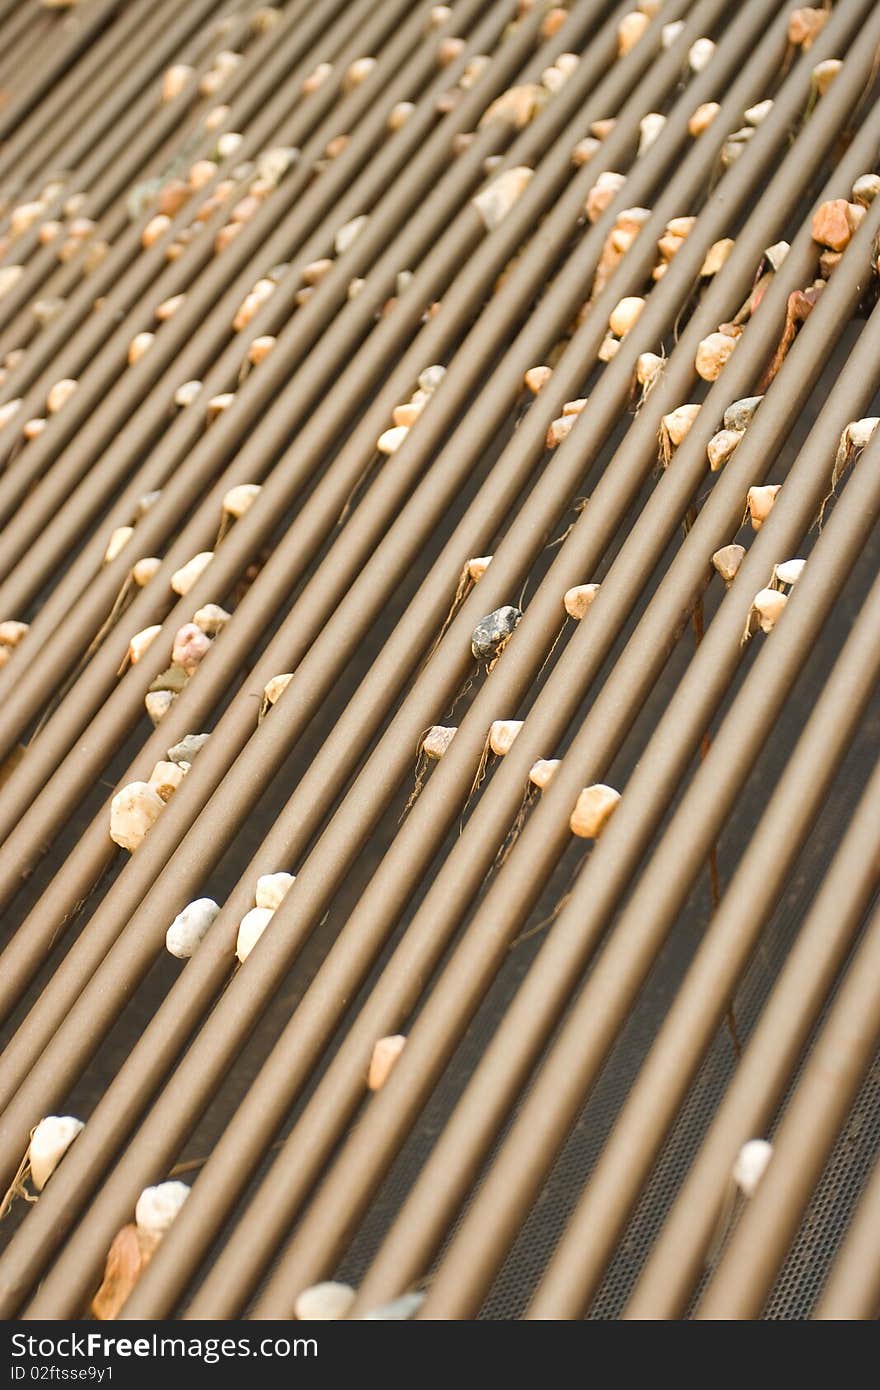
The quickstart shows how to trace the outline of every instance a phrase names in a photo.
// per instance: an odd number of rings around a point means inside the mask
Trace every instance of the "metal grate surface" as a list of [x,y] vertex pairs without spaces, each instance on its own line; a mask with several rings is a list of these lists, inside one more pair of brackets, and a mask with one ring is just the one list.
[[465,0],[447,8],[388,0],[295,0],[269,7],[209,0],[0,0],[0,1162],[3,1184],[0,1314],[6,1318],[307,1318],[335,1279],[335,1316],[363,1317],[414,1291],[408,1315],[424,1318],[873,1318],[880,1295],[877,1069],[880,1010],[878,642],[880,103],[880,12],[867,0],[800,9],[764,0],[571,1]]

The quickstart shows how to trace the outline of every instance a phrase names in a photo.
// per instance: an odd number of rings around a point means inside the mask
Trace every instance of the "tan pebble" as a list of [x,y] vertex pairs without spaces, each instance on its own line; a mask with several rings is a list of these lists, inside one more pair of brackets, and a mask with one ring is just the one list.
[[835,59],[829,59],[820,63],[813,69],[812,76],[813,82],[819,96],[824,96],[842,69],[842,61]]
[[853,201],[867,208],[873,202],[880,192],[880,175],[870,172],[859,177],[853,185],[852,193]]
[[103,560],[103,564],[109,564],[116,558],[134,534],[134,528],[130,526],[117,527],[112,533]]
[[211,637],[216,636],[226,625],[230,620],[232,615],[220,606],[213,603],[208,603],[200,608],[194,613],[192,621],[197,626],[206,634]]
[[497,756],[504,756],[509,752],[517,735],[522,727],[522,721],[510,720],[497,720],[492,723],[489,730],[489,746],[493,754]]
[[546,434],[545,443],[548,450],[557,447],[571,431],[577,420],[577,416],[561,416],[551,422]]
[[635,324],[645,307],[645,299],[635,296],[629,296],[619,301],[609,316],[609,328],[616,337],[622,338]]
[[402,1035],[394,1035],[379,1039],[374,1046],[369,1066],[367,1084],[371,1091],[378,1091],[384,1085],[403,1050],[407,1038]]
[[447,750],[456,732],[456,727],[434,726],[427,733],[422,742],[421,748],[427,758],[434,760],[439,760]]
[[422,403],[408,402],[394,408],[392,415],[394,425],[409,429],[416,421],[423,408]]
[[539,366],[528,369],[524,376],[524,385],[532,394],[537,395],[543,387],[549,380],[552,375],[552,369],[547,366]]
[[554,36],[568,19],[568,11],[561,7],[553,7],[547,14],[542,22],[540,32],[542,38],[546,39]]
[[220,159],[225,160],[231,158],[239,149],[243,140],[243,136],[237,132],[224,132],[219,137],[217,143],[217,152]]
[[450,7],[445,5],[436,5],[431,8],[428,18],[428,29],[435,29],[440,28],[452,18],[452,11]]
[[475,584],[484,575],[494,557],[490,556],[475,557],[469,560],[467,564],[467,570],[468,576]]
[[117,844],[133,853],[142,842],[146,835],[161,813],[164,803],[156,790],[147,783],[142,781],[128,784],[112,798],[110,810],[110,837]]
[[157,726],[166,715],[177,698],[176,693],[167,691],[148,692],[144,699],[145,709],[152,723]]
[[260,200],[252,195],[248,195],[235,204],[229,216],[234,223],[244,223],[251,219],[259,210],[261,205]]
[[717,332],[709,335],[699,343],[695,357],[695,367],[698,375],[704,380],[712,382],[717,380],[736,345],[736,339],[721,332]]
[[707,444],[707,455],[711,471],[718,472],[729,459],[744,436],[744,432],[737,430],[723,429],[714,435]]
[[274,336],[268,335],[261,335],[252,341],[247,352],[247,360],[254,365],[259,365],[269,354],[275,346],[276,340]]
[[137,664],[156,638],[162,632],[161,624],[155,624],[135,633],[130,640],[128,648],[128,656],[132,665]]
[[687,404],[679,407],[663,417],[662,423],[666,429],[671,443],[675,447],[681,444],[686,436],[695,420],[700,408],[699,404]]
[[752,528],[757,532],[769,515],[780,489],[781,485],[752,486],[748,491],[747,502]]
[[595,784],[583,790],[579,795],[575,808],[570,819],[570,827],[573,833],[581,838],[598,839],[602,833],[620,801],[620,794],[614,789],[604,784]]
[[150,774],[149,783],[165,803],[169,801],[175,790],[181,785],[187,770],[187,766],[166,761],[158,761]]
[[233,486],[223,497],[223,511],[236,518],[243,516],[253,504],[261,490],[261,485],[252,483],[244,483]]
[[77,389],[77,382],[70,378],[61,380],[53,385],[47,394],[46,401],[47,410],[51,415],[61,410]]
[[50,220],[43,223],[39,229],[38,238],[41,244],[45,245],[56,239],[63,230],[62,222]]
[[204,120],[204,127],[206,131],[213,131],[217,129],[227,120],[231,113],[231,109],[228,105],[220,104],[212,109],[206,116]]
[[24,439],[31,440],[37,437],[42,433],[46,426],[47,422],[44,418],[36,417],[24,423],[23,430]]
[[448,66],[456,60],[465,49],[465,41],[459,37],[447,36],[439,42],[437,49],[437,63],[442,67]]
[[372,73],[376,66],[376,59],[372,57],[362,57],[352,62],[346,71],[343,80],[343,90],[350,91],[364,82]]
[[697,137],[705,131],[715,118],[721,108],[717,102],[707,102],[698,106],[690,118],[688,124],[688,131],[693,137]]
[[413,113],[415,107],[412,102],[405,101],[396,103],[389,114],[387,123],[390,130],[395,131],[400,130]]
[[615,357],[620,347],[620,341],[609,333],[603,340],[597,352],[598,359],[603,362],[609,362]]
[[46,209],[42,202],[31,202],[18,205],[10,214],[10,229],[13,235],[18,235],[25,231],[45,213]]
[[215,97],[222,88],[226,80],[226,74],[216,69],[212,68],[201,76],[198,86],[199,94],[204,97]]
[[263,697],[264,703],[268,706],[274,705],[277,701],[292,679],[292,673],[285,673],[272,677],[264,688]]
[[377,448],[379,452],[388,455],[395,453],[405,441],[409,431],[406,426],[396,426],[383,432],[377,441]]
[[489,105],[480,119],[479,125],[482,127],[497,119],[506,121],[518,129],[525,128],[549,98],[547,91],[535,83],[526,83],[510,88],[504,92]]
[[179,95],[194,76],[194,70],[191,66],[184,64],[176,64],[166,70],[162,80],[162,102],[169,102]]
[[577,398],[563,404],[563,415],[565,416],[581,414],[585,408],[588,402],[588,398]]
[[13,420],[19,409],[22,403],[21,398],[14,398],[0,405],[0,428],[4,427]]
[[830,16],[830,10],[825,10],[813,7],[800,7],[792,11],[789,17],[788,37],[790,42],[805,49],[809,49]]
[[189,170],[188,181],[189,187],[194,191],[198,191],[207,185],[216,175],[219,166],[212,160],[202,159],[195,162]]
[[601,587],[598,583],[590,583],[574,586],[565,592],[563,600],[565,610],[573,619],[580,620],[584,618],[592,605]]
[[709,248],[700,271],[700,276],[712,276],[720,270],[735,245],[734,241],[728,237],[716,242]]
[[617,33],[618,45],[618,55],[622,57],[629,53],[635,46],[646,30],[650,22],[649,17],[642,12],[637,10],[624,15],[619,24]]
[[303,268],[302,275],[303,281],[308,285],[317,285],[333,268],[334,262],[328,258],[323,258],[308,264]]
[[590,190],[585,203],[585,211],[589,221],[594,224],[602,215],[623,186],[626,180],[623,174],[613,171],[604,171]]
[[811,226],[811,233],[813,240],[836,251],[844,250],[852,235],[849,213],[849,205],[845,199],[834,199],[822,203],[813,215]]
[[311,74],[307,77],[303,83],[303,93],[308,94],[317,90],[319,86],[323,84],[332,73],[333,69],[331,64],[327,62],[323,62],[318,64]]
[[266,908],[274,910],[278,908],[295,881],[295,876],[282,870],[259,876],[257,880],[255,899],[257,908]]
[[187,296],[182,293],[165,299],[157,308],[155,312],[155,316],[160,322],[164,322],[168,320],[177,312],[184,302]]
[[178,179],[172,179],[162,187],[158,196],[156,205],[159,213],[173,218],[178,213],[188,200],[191,195],[192,190],[188,184]]
[[639,124],[640,136],[637,154],[641,156],[650,148],[662,132],[666,122],[666,116],[660,113],[651,112],[642,118]]
[[221,254],[231,243],[240,232],[244,224],[231,222],[219,230],[215,238],[214,247],[216,253]]
[[0,621],[0,646],[7,648],[15,648],[26,634],[29,628],[29,624],[16,620],[9,619]]
[[157,557],[144,557],[137,561],[132,569],[132,578],[139,587],[144,587],[155,575],[161,566],[161,560]]
[[141,235],[141,241],[144,248],[148,248],[154,245],[172,226],[171,218],[164,214],[158,214],[151,219],[144,228]]
[[591,160],[601,146],[601,142],[593,137],[586,137],[576,144],[572,152],[572,162],[575,167],[581,167]]
[[662,368],[664,359],[656,354],[647,352],[639,355],[636,365],[636,376],[639,383],[644,386],[648,385]]
[[213,552],[200,552],[171,575],[170,586],[172,590],[182,596],[189,592],[193,587],[213,558]]
[[529,780],[542,791],[548,785],[560,764],[560,759],[540,759],[533,764],[529,774]]
[[233,404],[235,397],[234,393],[227,392],[219,394],[208,401],[206,409],[206,420],[209,425],[211,423]]
[[757,127],[767,118],[772,110],[774,104],[772,99],[766,99],[757,103],[744,111],[744,118],[747,124]]
[[172,651],[172,663],[182,668],[188,676],[193,675],[211,646],[210,639],[203,630],[194,623],[190,622],[181,626],[175,634]]
[[494,230],[508,213],[525,190],[533,175],[533,170],[525,166],[519,166],[506,170],[495,177],[472,201],[488,231]]
[[128,365],[133,365],[145,354],[152,344],[154,340],[154,334],[148,331],[144,331],[135,335],[129,346],[127,355]]
[[745,548],[738,544],[731,544],[720,549],[712,555],[712,565],[727,585],[732,582],[746,554]]

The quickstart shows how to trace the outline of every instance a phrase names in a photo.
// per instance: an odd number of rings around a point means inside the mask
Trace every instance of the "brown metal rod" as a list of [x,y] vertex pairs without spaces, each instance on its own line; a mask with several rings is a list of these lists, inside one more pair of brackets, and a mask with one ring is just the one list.
[[736,1154],[745,1140],[766,1133],[825,1001],[853,943],[877,885],[880,838],[880,771],[877,767],[871,777],[747,1045],[742,1058],[644,1266],[622,1316],[634,1319],[681,1317],[701,1274],[704,1257],[711,1243]]

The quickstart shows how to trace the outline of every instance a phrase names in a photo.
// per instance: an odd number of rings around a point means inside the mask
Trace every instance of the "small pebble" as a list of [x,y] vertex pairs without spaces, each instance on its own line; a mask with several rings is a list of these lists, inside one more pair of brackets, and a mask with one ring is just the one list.
[[781,615],[788,600],[786,595],[775,589],[766,588],[759,591],[753,602],[753,609],[757,616],[761,630],[765,633],[770,633]]
[[304,1321],[344,1319],[355,1301],[355,1290],[346,1284],[329,1281],[320,1283],[304,1290],[298,1295],[294,1303],[294,1315],[297,1320]]
[[193,616],[192,622],[204,633],[209,637],[214,637],[224,628],[232,616],[229,612],[218,605],[210,603],[198,609]]
[[378,1091],[384,1085],[403,1050],[407,1038],[402,1035],[392,1035],[378,1040],[374,1046],[369,1066],[367,1084],[371,1091]]
[[806,564],[806,559],[797,558],[779,563],[775,567],[775,574],[778,581],[788,586],[795,585]]
[[60,1161],[73,1141],[84,1128],[83,1122],[72,1116],[48,1116],[39,1121],[31,1135],[28,1153],[31,1181],[37,1192],[42,1191]]
[[196,734],[188,733],[176,744],[167,750],[167,757],[171,762],[191,764],[200,750],[204,747],[210,736],[207,732]]
[[678,447],[683,441],[695,420],[700,408],[699,404],[687,404],[679,407],[662,417],[662,423],[667,432],[670,442],[674,447]]
[[295,876],[283,871],[279,871],[258,877],[255,898],[256,908],[267,908],[273,911],[278,907],[295,881]]
[[180,407],[185,407],[193,402],[200,393],[202,388],[202,383],[196,380],[192,380],[182,384],[175,392],[174,397],[174,403]]
[[732,582],[745,556],[746,552],[742,545],[735,543],[724,547],[715,552],[712,557],[712,565],[728,587]]
[[524,376],[524,385],[532,394],[537,395],[552,375],[552,369],[547,366],[539,366],[528,369]]
[[0,647],[15,648],[29,631],[29,624],[16,620],[0,620]]
[[662,26],[661,33],[661,44],[664,49],[669,49],[677,40],[685,28],[685,24],[683,20],[676,20],[668,23]]
[[145,709],[154,726],[158,726],[161,720],[168,712],[177,697],[175,693],[168,691],[150,691],[145,697]]
[[560,759],[540,759],[533,764],[529,774],[529,780],[542,791],[548,785],[560,764]]
[[190,591],[213,558],[213,552],[208,551],[197,554],[183,566],[171,575],[170,586],[173,591],[182,596]]
[[191,66],[184,64],[176,64],[166,70],[163,76],[162,85],[162,102],[170,102],[181,92],[194,76],[194,70]]
[[127,354],[127,358],[129,365],[134,365],[147,351],[154,341],[154,333],[147,331],[142,331],[134,336],[129,346]]
[[49,414],[54,414],[61,410],[77,389],[77,382],[72,379],[62,379],[51,387],[46,398],[46,406]]
[[600,588],[599,583],[590,583],[572,587],[565,592],[563,601],[565,610],[569,615],[577,620],[583,619],[592,605]]
[[690,118],[688,124],[688,131],[693,137],[697,137],[705,131],[715,118],[720,110],[720,105],[716,102],[706,102],[697,107]]
[[433,726],[426,735],[422,743],[422,750],[429,759],[438,760],[444,755],[457,731],[455,727],[441,726]]
[[235,952],[238,959],[241,963],[245,961],[256,945],[274,915],[272,908],[255,907],[245,914],[240,923],[237,936]]
[[132,636],[129,643],[128,652],[129,661],[134,665],[139,661],[162,630],[161,625],[155,624],[140,631]]
[[695,368],[699,376],[704,380],[712,382],[717,380],[736,345],[736,339],[724,333],[717,332],[709,335],[699,343],[695,357]]
[[617,36],[618,42],[618,57],[624,57],[633,49],[646,30],[650,22],[649,17],[640,11],[633,11],[623,16],[618,26]]
[[729,459],[744,436],[742,431],[726,429],[719,432],[710,439],[707,445],[707,455],[711,471],[718,472]]
[[172,663],[179,666],[189,675],[193,675],[211,645],[210,638],[194,623],[190,622],[180,627],[175,635],[172,651]]
[[156,763],[149,779],[149,785],[153,787],[165,803],[169,801],[174,792],[181,784],[190,764],[179,764],[164,760]]
[[501,607],[482,618],[473,631],[471,639],[471,646],[474,657],[478,660],[490,659],[496,655],[499,649],[509,638],[524,615],[517,607],[508,605]]
[[616,337],[623,338],[630,329],[634,326],[645,307],[646,302],[642,297],[631,296],[620,300],[609,316],[609,328]]
[[497,176],[480,192],[472,200],[482,220],[487,231],[495,230],[522,194],[533,176],[533,170],[524,165],[506,170]]
[[103,564],[110,564],[120,553],[134,534],[134,528],[130,526],[123,526],[115,529],[112,533],[103,558]]
[[377,441],[377,451],[388,456],[393,454],[401,447],[408,435],[410,429],[406,426],[399,425],[382,432]]
[[137,781],[123,787],[112,799],[110,810],[110,837],[117,844],[133,853],[141,843],[149,830],[156,821],[164,808],[164,803],[156,790],[146,782]]
[[347,222],[337,231],[334,243],[334,249],[337,256],[341,255],[349,249],[368,222],[368,217],[365,213]]
[[663,358],[656,354],[648,352],[639,355],[636,365],[636,377],[641,385],[646,386],[652,382],[663,365]]
[[747,502],[752,528],[757,532],[769,515],[780,489],[781,485],[752,486],[748,491]]
[[143,557],[135,563],[131,571],[134,582],[140,587],[144,587],[155,575],[161,567],[161,560],[157,557]]
[[573,833],[581,838],[594,839],[599,838],[621,799],[619,794],[615,789],[603,784],[596,784],[584,789],[580,794],[570,820],[570,827]]
[[489,730],[489,746],[493,754],[497,756],[504,756],[509,752],[517,735],[522,727],[522,721],[508,720],[499,720],[492,723]]
[[190,903],[177,915],[167,930],[165,940],[167,950],[174,956],[180,959],[190,958],[207,933],[220,911],[219,904],[208,898],[201,898]]
[[139,1229],[149,1234],[162,1235],[168,1230],[190,1193],[190,1189],[186,1184],[176,1181],[168,1181],[157,1185],[145,1188],[138,1199],[135,1210],[135,1221]]
[[731,404],[724,413],[723,422],[725,429],[744,432],[754,416],[764,396],[755,396],[741,399]]
[[715,42],[704,37],[696,40],[689,50],[688,57],[689,67],[696,73],[703,71],[708,65],[714,55],[716,48]]
[[226,493],[223,499],[223,511],[236,518],[243,516],[249,509],[261,491],[260,485],[251,483],[245,483],[234,486]]
[[746,1197],[753,1196],[769,1164],[773,1151],[772,1146],[768,1141],[761,1139],[746,1141],[740,1149],[733,1166],[732,1175],[737,1186]]
[[660,113],[650,112],[639,122],[640,138],[637,152],[640,157],[651,147],[661,133],[666,123],[666,116]]
[[716,242],[709,248],[700,271],[700,276],[708,277],[716,274],[721,268],[735,245],[734,241],[728,237]]

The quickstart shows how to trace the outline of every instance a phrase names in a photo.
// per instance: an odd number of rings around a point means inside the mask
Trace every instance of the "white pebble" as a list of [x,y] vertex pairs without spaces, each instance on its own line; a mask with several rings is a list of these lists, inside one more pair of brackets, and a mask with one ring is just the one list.
[[257,908],[267,908],[273,911],[278,907],[295,881],[295,876],[282,871],[272,873],[259,876],[257,882],[255,900]]
[[594,601],[601,587],[597,582],[574,586],[565,592],[563,600],[565,610],[567,614],[577,620],[583,619]]
[[409,433],[409,427],[400,424],[385,431],[377,439],[377,451],[389,456],[393,454],[401,447]]
[[256,945],[269,923],[274,914],[272,908],[256,907],[245,914],[240,923],[236,943],[236,955],[240,962],[244,962]]
[[135,1210],[135,1223],[143,1233],[161,1236],[168,1230],[190,1194],[190,1188],[184,1183],[177,1181],[169,1181],[157,1185],[145,1188],[138,1199]]
[[170,954],[180,959],[190,958],[207,933],[220,911],[219,904],[208,898],[202,898],[189,903],[175,918],[166,932],[166,947]]
[[583,838],[598,839],[621,799],[619,793],[614,789],[604,784],[594,784],[580,793],[574,810],[570,819],[570,827],[573,833]]
[[457,731],[456,727],[442,726],[433,726],[426,735],[422,743],[422,750],[429,759],[438,760],[444,755]]
[[784,584],[790,586],[795,584],[803,571],[806,564],[806,559],[797,558],[776,564],[775,572],[777,579]]
[[753,1196],[769,1164],[773,1151],[772,1146],[768,1141],[761,1139],[746,1141],[741,1148],[734,1163],[732,1173],[735,1183],[747,1198]]
[[509,752],[517,735],[522,727],[522,721],[510,720],[498,720],[491,724],[489,732],[489,745],[492,752],[497,756],[503,756]]
[[128,654],[131,664],[137,664],[152,643],[162,630],[161,625],[157,624],[140,631],[132,636],[129,643]]
[[352,245],[367,223],[368,219],[367,214],[362,214],[343,225],[336,234],[334,248],[336,255],[342,255]]
[[560,759],[539,759],[533,765],[529,774],[529,780],[542,791],[548,785],[560,764]]
[[84,1128],[83,1122],[72,1116],[48,1116],[41,1120],[33,1130],[30,1140],[28,1155],[32,1182],[37,1191],[41,1191],[72,1142]]
[[327,1281],[315,1285],[302,1291],[297,1297],[294,1303],[294,1315],[297,1320],[303,1321],[326,1320],[339,1320],[344,1318],[355,1301],[355,1291],[349,1286],[340,1282]]

